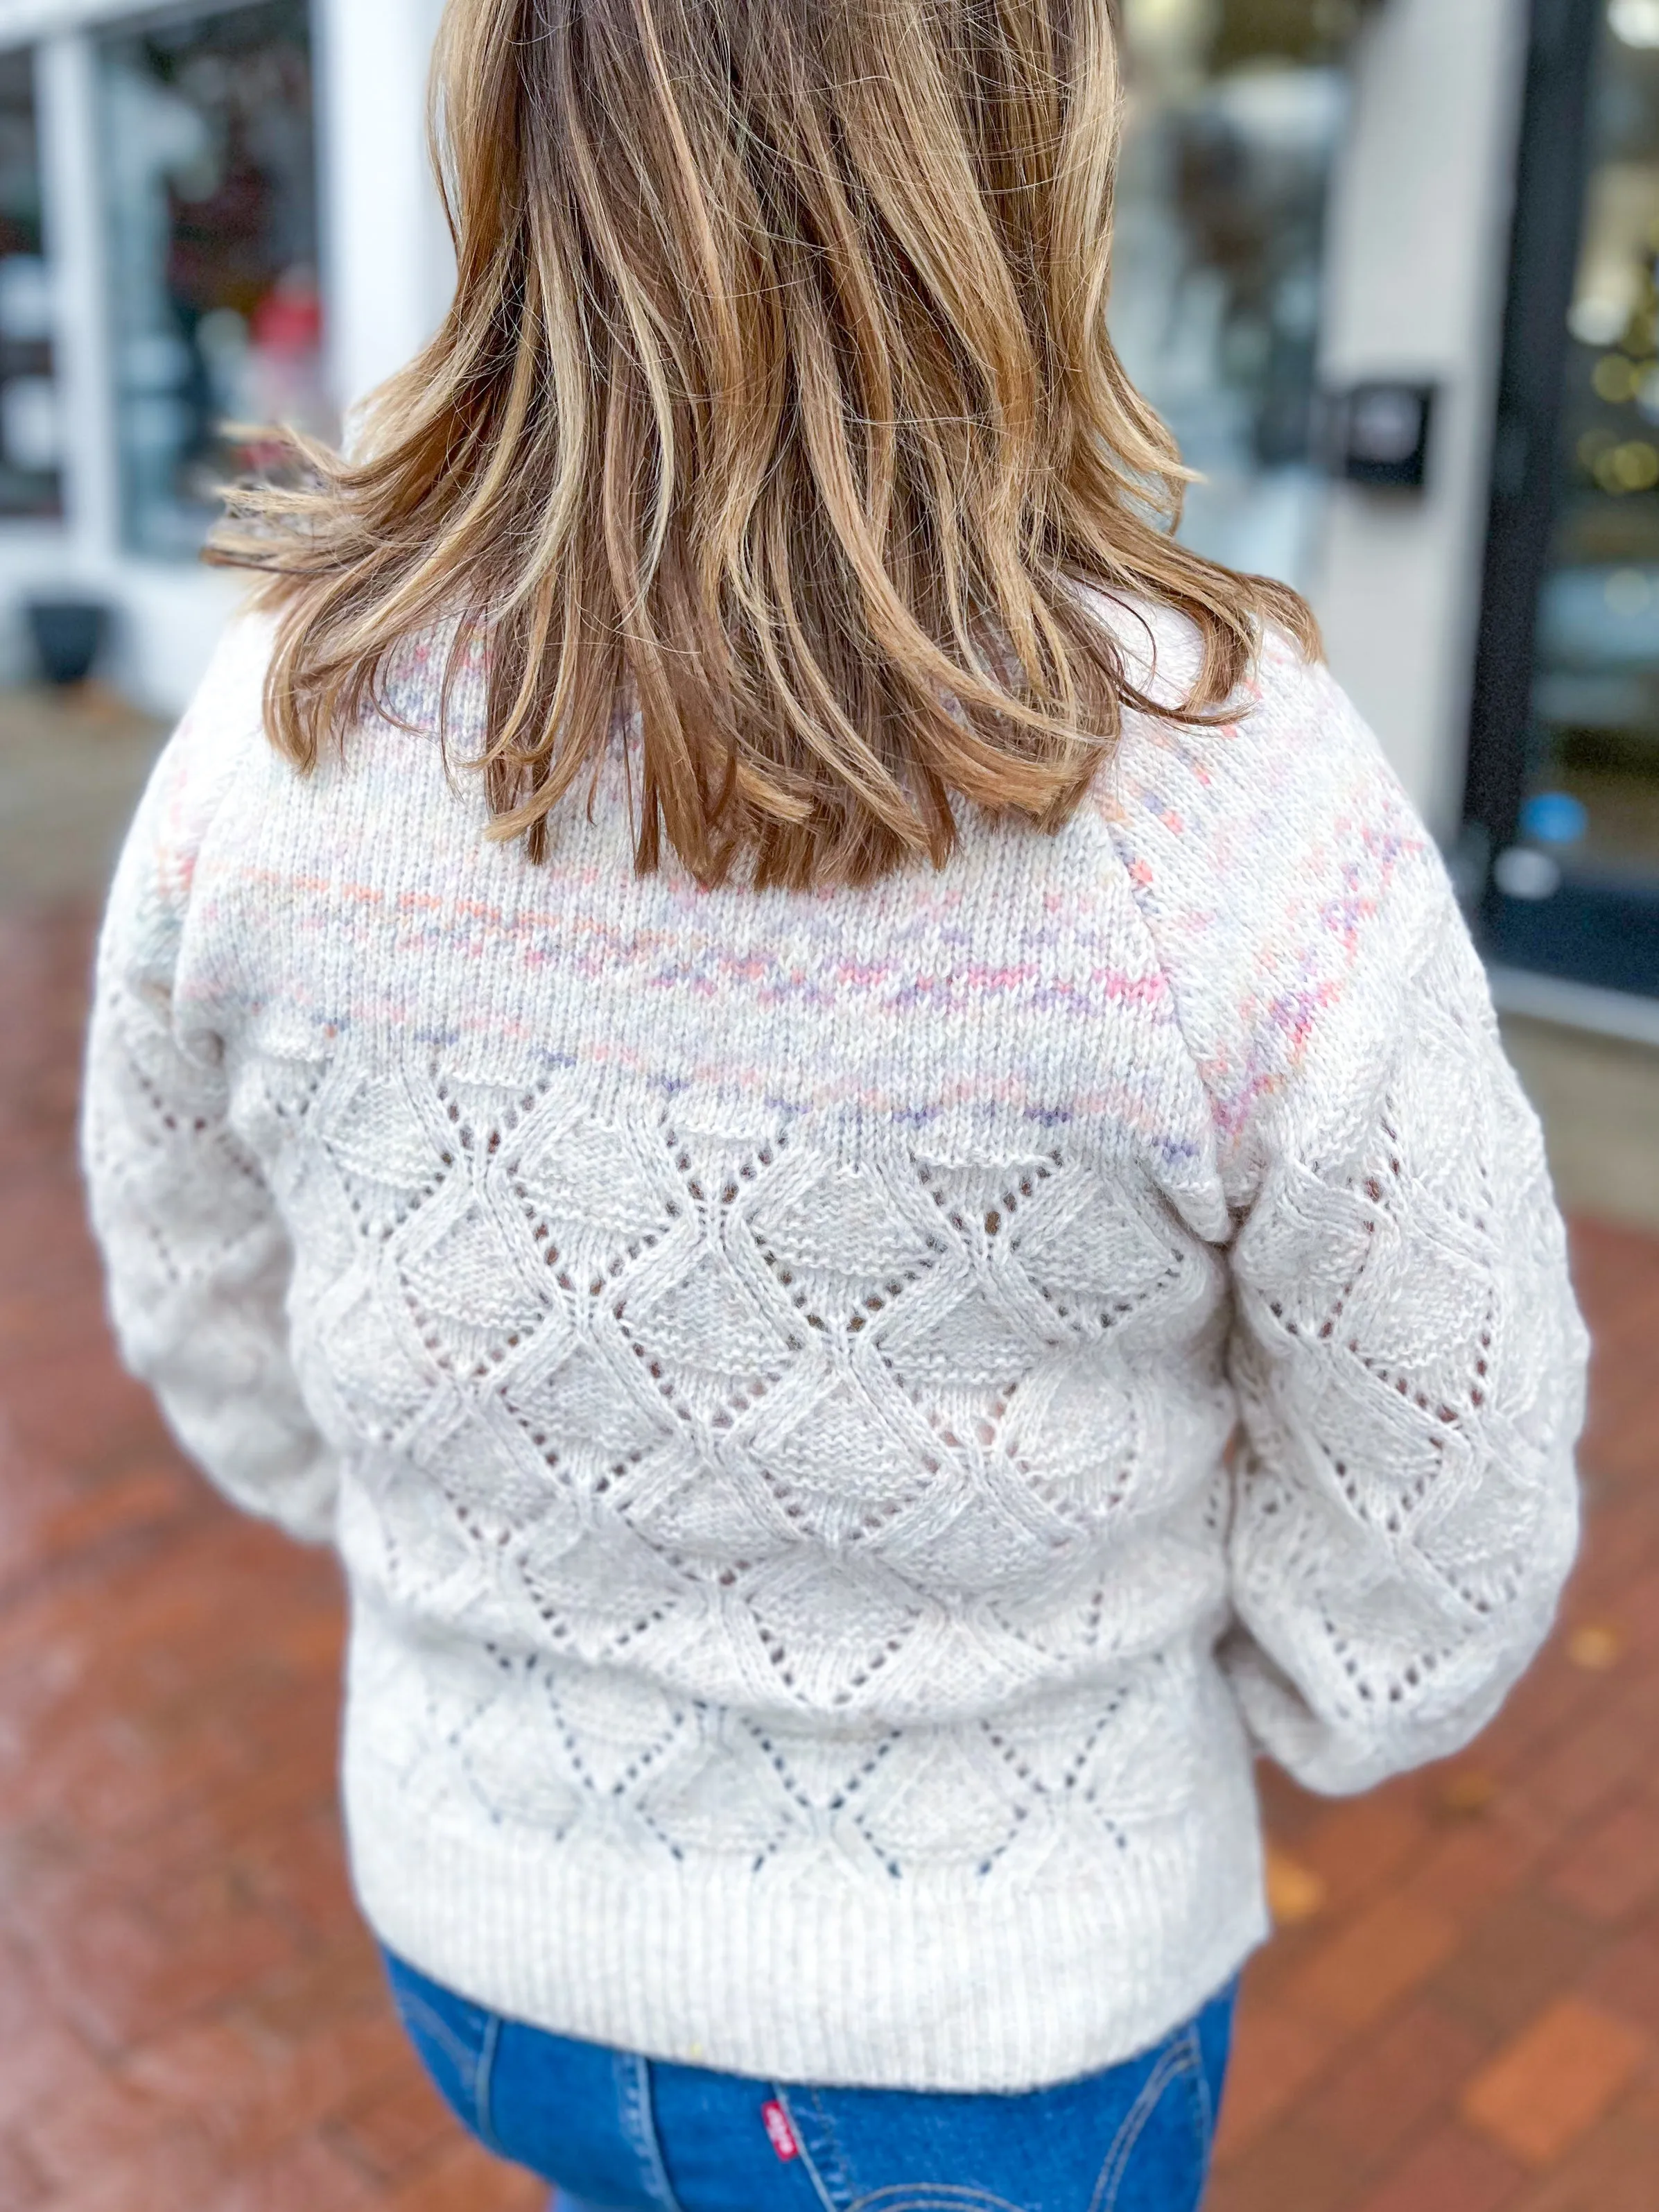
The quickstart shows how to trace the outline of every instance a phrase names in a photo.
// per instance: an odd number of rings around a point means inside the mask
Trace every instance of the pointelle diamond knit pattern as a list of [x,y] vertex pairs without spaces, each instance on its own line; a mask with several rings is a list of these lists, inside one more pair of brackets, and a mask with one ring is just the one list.
[[[277,761],[259,726],[267,628],[237,623],[156,773],[122,860],[100,948],[84,1150],[120,1340],[190,1449],[234,1499],[342,1553],[353,1598],[343,1781],[356,1882],[374,1928],[416,1966],[499,2010],[574,2036],[763,2077],[968,2090],[1021,2088],[1107,2065],[1152,2043],[1223,1982],[1265,1931],[1252,1758],[1265,1751],[1316,1790],[1342,1793],[1462,1745],[1490,1717],[1542,1638],[1573,1551],[1584,1348],[1535,1124],[1500,1053],[1483,978],[1431,842],[1336,685],[1276,637],[1226,728],[1133,719],[1085,805],[1058,836],[973,821],[954,860],[854,893],[715,891],[632,871],[625,736],[592,798],[561,815],[548,866],[483,836],[476,670],[437,738],[441,641],[412,641],[391,672],[388,702],[307,781]],[[1102,608],[1173,696],[1195,648],[1176,617]]]

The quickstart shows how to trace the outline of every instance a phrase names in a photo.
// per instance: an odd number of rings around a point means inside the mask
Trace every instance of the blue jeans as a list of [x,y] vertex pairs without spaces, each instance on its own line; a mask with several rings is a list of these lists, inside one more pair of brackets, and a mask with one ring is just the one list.
[[387,1957],[392,1990],[404,2024],[441,2092],[466,2126],[492,2150],[556,2184],[565,2212],[1196,2212],[1203,2192],[1230,2044],[1236,1985],[1140,2057],[1091,2076],[1029,2093],[971,2094],[821,2087],[738,2077],[576,2041],[499,2017]]

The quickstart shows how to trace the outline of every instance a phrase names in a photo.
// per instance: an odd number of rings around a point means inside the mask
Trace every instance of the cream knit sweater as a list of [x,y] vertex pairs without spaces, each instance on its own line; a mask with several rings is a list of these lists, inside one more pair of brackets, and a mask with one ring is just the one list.
[[[485,840],[482,792],[434,740],[441,649],[413,644],[392,672],[392,705],[308,782],[278,763],[259,729],[267,630],[238,623],[153,780],[120,867],[100,950],[84,1147],[121,1342],[190,1449],[234,1500],[343,1552],[353,1600],[343,1781],[356,1883],[372,1924],[415,1964],[494,2008],[572,2035],[763,2077],[1008,2090],[1103,2067],[1151,2043],[1223,1983],[1265,1930],[1252,1753],[1262,1748],[1316,1790],[1346,1793],[1464,1744],[1538,1648],[1574,1550],[1583,1346],[1535,1124],[1500,1053],[1484,981],[1431,844],[1332,680],[1273,640],[1237,725],[1210,732],[1134,720],[1087,805],[1057,837],[974,823],[952,863],[855,893],[757,895],[632,872],[623,763],[561,818],[550,866]],[[1179,690],[1194,649],[1179,621],[1112,617]]]

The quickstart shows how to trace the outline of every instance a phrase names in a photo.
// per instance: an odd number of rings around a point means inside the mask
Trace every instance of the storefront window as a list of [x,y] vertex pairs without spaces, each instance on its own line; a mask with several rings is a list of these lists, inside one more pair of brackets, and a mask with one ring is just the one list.
[[1358,11],[1348,0],[1122,0],[1130,67],[1130,108],[1121,178],[1111,331],[1130,375],[1176,433],[1186,461],[1205,478],[1189,492],[1184,538],[1228,565],[1308,586],[1316,557],[1326,480],[1316,459],[1316,369],[1325,215],[1329,180],[1347,103],[1342,54]]
[[[1540,603],[1529,796],[1522,831],[1571,866],[1639,871],[1650,878],[1659,866],[1659,6],[1613,0],[1603,31],[1593,103],[1586,217],[1573,305],[1560,465],[1565,477],[1550,566]],[[1505,858],[1510,872],[1548,873],[1535,854],[1521,849]]]
[[257,426],[283,422],[326,433],[330,426],[323,371],[309,26],[306,0],[254,0],[256,3],[169,16],[147,27],[112,29],[100,39],[100,55],[125,534],[134,550],[168,557],[193,555],[216,510],[216,487],[258,457]]
[[40,173],[32,52],[22,50],[0,55],[0,518],[55,517],[61,513],[60,433],[58,392],[54,374],[52,285],[43,248]]

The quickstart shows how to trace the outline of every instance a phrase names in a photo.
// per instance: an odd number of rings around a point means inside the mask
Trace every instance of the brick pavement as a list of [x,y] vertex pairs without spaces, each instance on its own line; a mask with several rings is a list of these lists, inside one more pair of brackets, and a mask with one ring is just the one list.
[[[340,1606],[332,1565],[234,1516],[179,1461],[149,1403],[112,1364],[70,1143],[87,943],[85,918],[0,916],[0,2212],[528,2212],[541,2192],[464,2143],[402,2046],[345,1887],[332,1790]],[[1558,1638],[1499,1721],[1466,1757],[1354,1802],[1327,1804],[1268,1779],[1279,1936],[1251,1968],[1211,2212],[1659,2212],[1659,1242],[1588,1224],[1577,1232],[1578,1278],[1601,1343],[1587,1473],[1591,1534]]]

